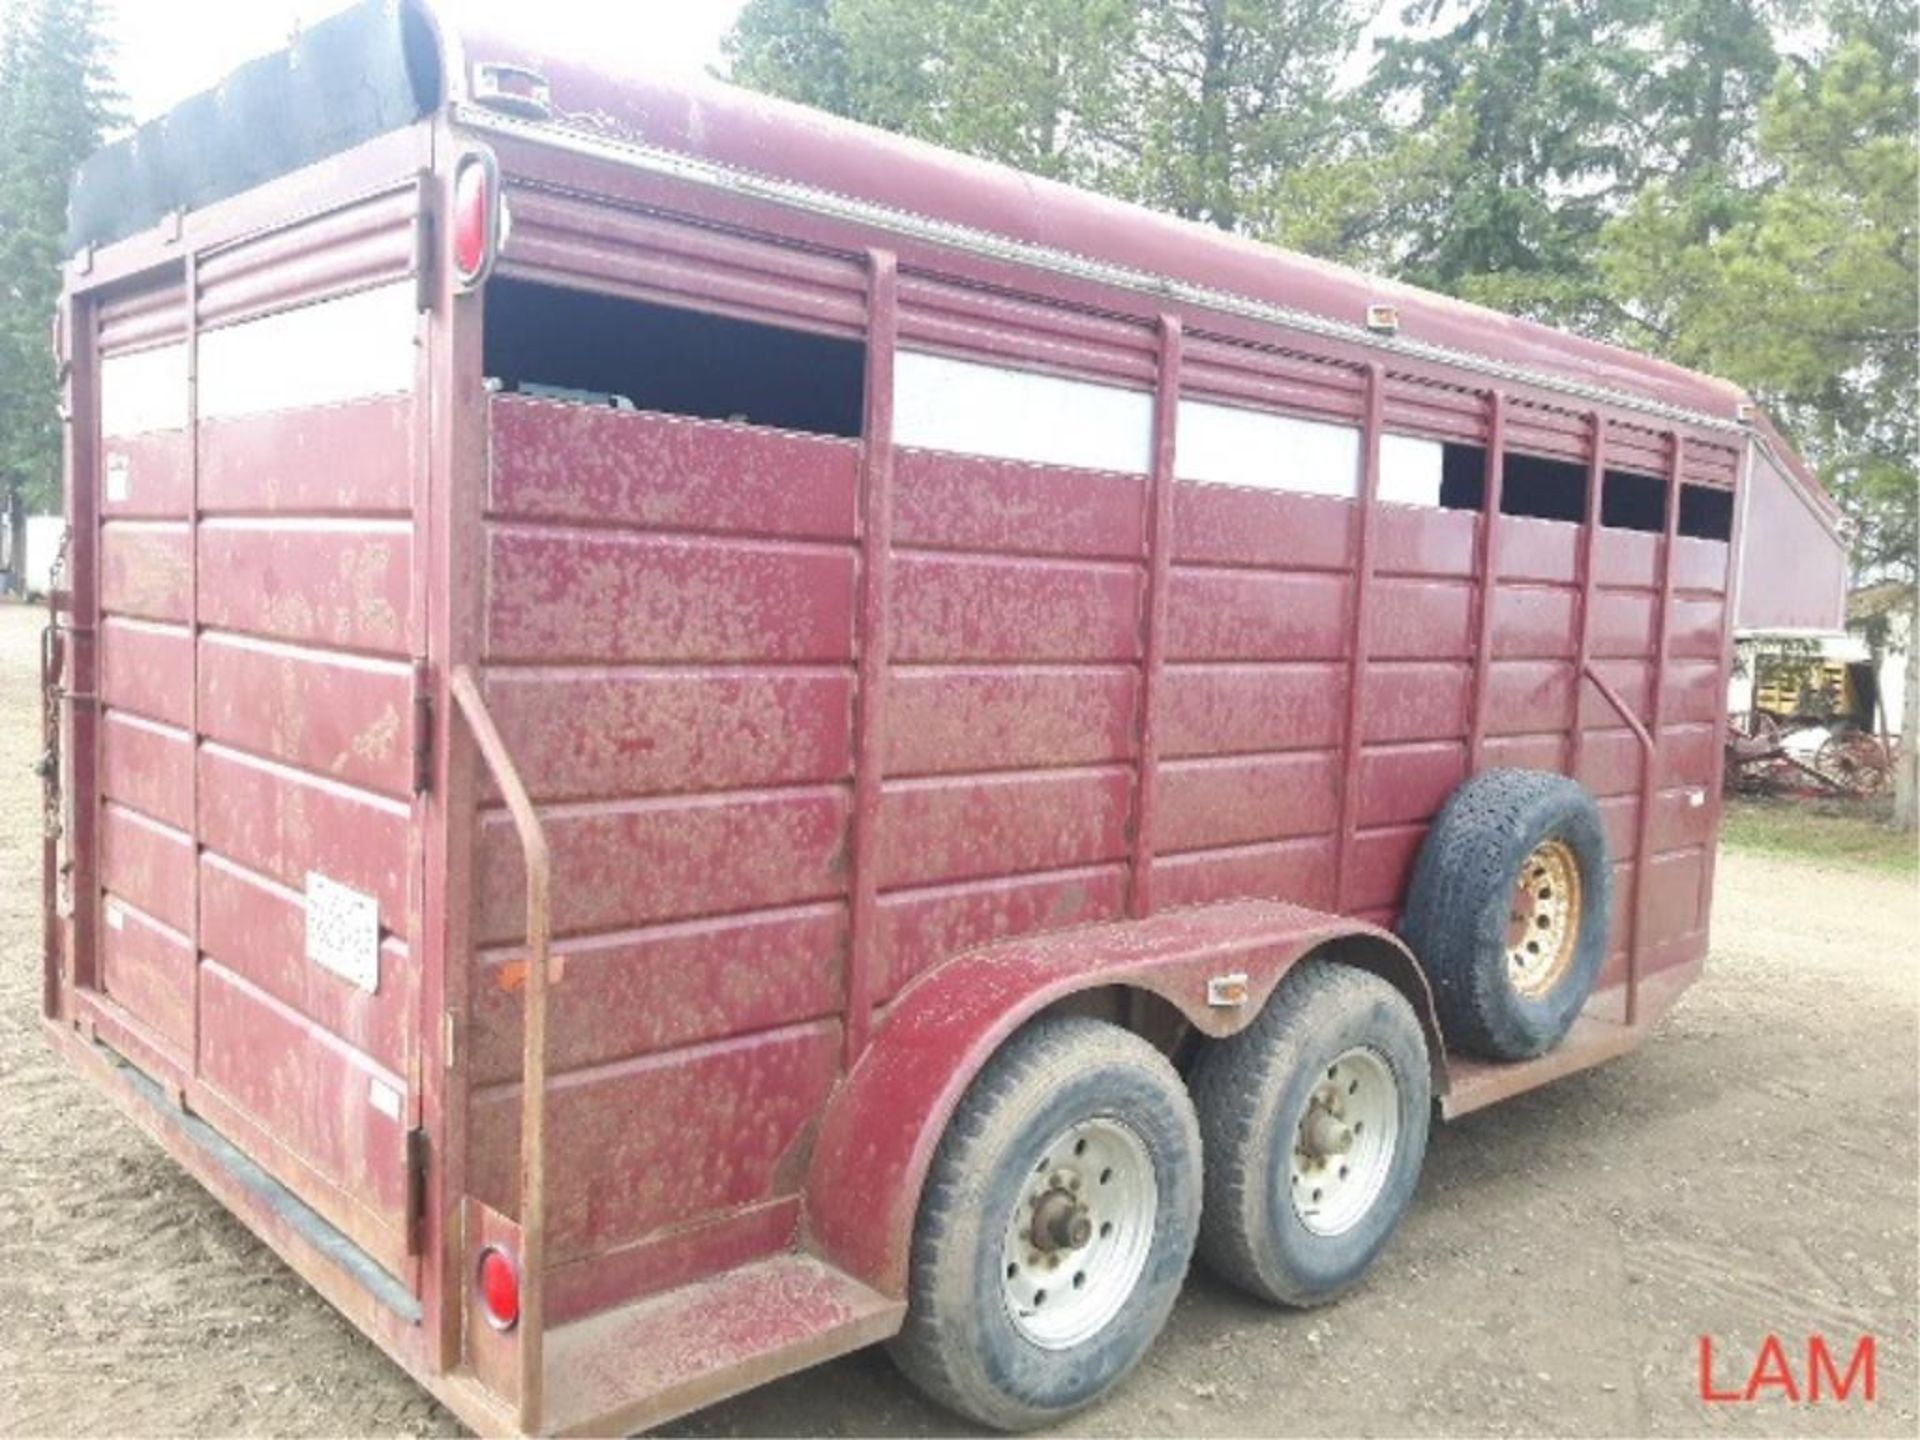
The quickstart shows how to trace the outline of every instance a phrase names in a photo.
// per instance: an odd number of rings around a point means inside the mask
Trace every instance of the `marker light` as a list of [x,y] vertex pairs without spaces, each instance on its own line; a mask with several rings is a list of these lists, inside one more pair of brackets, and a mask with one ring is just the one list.
[[552,118],[553,109],[550,86],[543,74],[518,66],[500,63],[481,63],[474,66],[472,94],[477,103],[504,112],[539,120]]
[[519,1277],[514,1262],[506,1252],[490,1245],[481,1252],[477,1274],[478,1287],[488,1321],[496,1330],[509,1331],[516,1325],[520,1314]]
[[507,224],[505,205],[500,192],[498,171],[490,155],[476,154],[465,157],[457,170],[453,187],[452,218],[453,260],[457,279],[462,289],[470,289],[484,281],[501,246],[505,244]]

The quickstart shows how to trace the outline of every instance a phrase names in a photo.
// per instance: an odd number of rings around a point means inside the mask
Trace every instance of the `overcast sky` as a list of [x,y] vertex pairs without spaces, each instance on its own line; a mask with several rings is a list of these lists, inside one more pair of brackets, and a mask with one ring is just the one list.
[[[210,88],[245,61],[281,48],[294,28],[347,8],[348,0],[113,0],[110,30],[115,46],[114,67],[133,122],[150,119],[191,94]],[[577,41],[608,53],[628,53],[654,67],[698,71],[719,58],[719,42],[743,0],[447,0],[446,8],[459,7],[487,17],[514,16],[571,49]]]

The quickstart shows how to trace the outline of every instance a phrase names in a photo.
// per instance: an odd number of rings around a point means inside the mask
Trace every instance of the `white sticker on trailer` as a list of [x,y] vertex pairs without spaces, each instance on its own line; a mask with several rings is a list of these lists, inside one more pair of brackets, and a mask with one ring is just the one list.
[[377,899],[314,872],[306,873],[306,952],[308,960],[371,993],[377,991],[379,970],[379,936]]
[[109,503],[124,503],[130,499],[130,465],[127,455],[114,452],[107,457],[105,469],[106,499]]

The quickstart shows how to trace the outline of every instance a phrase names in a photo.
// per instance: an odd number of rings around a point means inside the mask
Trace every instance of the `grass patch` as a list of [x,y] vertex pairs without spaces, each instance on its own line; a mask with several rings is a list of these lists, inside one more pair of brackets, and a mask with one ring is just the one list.
[[1726,848],[1831,866],[1911,878],[1920,868],[1915,836],[1888,829],[1884,806],[1863,807],[1834,801],[1729,799],[1724,811],[1721,838]]

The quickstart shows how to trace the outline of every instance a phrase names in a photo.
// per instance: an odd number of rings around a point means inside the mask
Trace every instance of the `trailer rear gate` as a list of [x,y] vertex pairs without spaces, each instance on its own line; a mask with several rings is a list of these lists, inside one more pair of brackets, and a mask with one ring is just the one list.
[[[411,1288],[417,1264],[407,1133],[418,1125],[420,847],[415,802],[416,672],[425,602],[413,562],[418,444],[413,256],[414,186],[318,223],[329,248],[297,231],[196,259],[196,311],[189,319],[185,281],[132,291],[102,306],[99,318],[99,1030]],[[328,881],[374,901],[377,944],[342,963],[375,967],[347,975],[316,964],[308,935],[329,902]]]

